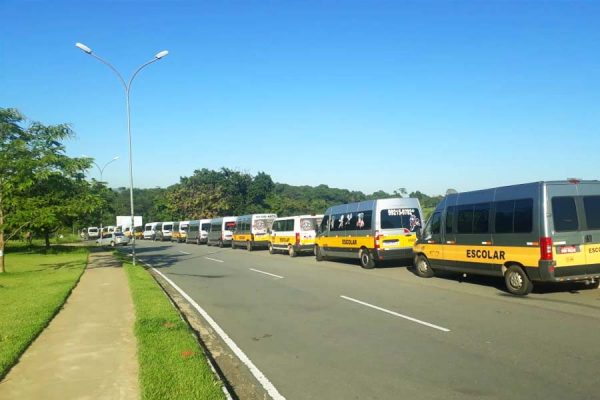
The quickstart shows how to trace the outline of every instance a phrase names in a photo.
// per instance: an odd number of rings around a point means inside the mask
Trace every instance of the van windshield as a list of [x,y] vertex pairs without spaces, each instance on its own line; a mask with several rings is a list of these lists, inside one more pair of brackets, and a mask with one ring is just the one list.
[[393,209],[387,209],[381,210],[380,217],[381,215],[381,229],[406,229],[412,233],[421,227],[421,220],[419,210],[415,208],[395,208]]
[[201,227],[201,230],[208,231],[210,230],[211,224],[209,223],[203,223]]
[[163,225],[162,229],[165,230],[170,230],[172,229],[172,225],[168,224],[164,225]]

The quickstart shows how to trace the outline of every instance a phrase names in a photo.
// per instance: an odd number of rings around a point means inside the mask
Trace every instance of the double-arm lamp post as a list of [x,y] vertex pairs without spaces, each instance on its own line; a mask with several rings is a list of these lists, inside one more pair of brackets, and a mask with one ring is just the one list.
[[76,47],[78,48],[87,54],[92,56],[107,66],[117,75],[125,91],[126,99],[127,123],[129,146],[129,167],[130,189],[130,203],[131,221],[132,243],[132,253],[133,265],[136,266],[135,241],[134,207],[133,190],[132,142],[131,129],[130,106],[130,95],[132,82],[140,71],[147,66],[163,58],[168,55],[168,51],[164,50],[156,54],[152,60],[150,60],[138,67],[127,83],[118,70],[107,61],[97,55],[87,46],[81,43],[76,43]]
[[[119,156],[115,156],[109,161],[102,166],[102,167],[94,161],[92,159],[92,163],[98,168],[100,175],[100,182],[103,182],[103,172],[106,167],[107,166],[113,162],[119,159]],[[102,237],[103,229],[103,216],[102,207],[100,210],[100,223],[101,221],[100,228],[100,237]],[[83,155],[83,157],[87,157],[89,156]]]

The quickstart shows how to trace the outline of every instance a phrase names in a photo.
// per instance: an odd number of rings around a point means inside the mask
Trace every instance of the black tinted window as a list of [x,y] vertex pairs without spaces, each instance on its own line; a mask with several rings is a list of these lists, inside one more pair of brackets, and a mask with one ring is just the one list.
[[587,229],[600,229],[600,196],[584,196],[583,199],[586,219]]
[[321,222],[320,229],[319,227],[320,232],[326,232],[328,228],[329,220],[329,215],[325,215],[322,220]]
[[396,209],[389,209],[381,210],[380,214],[381,220],[381,229],[400,229],[405,228],[412,232],[421,227],[421,223],[419,211],[415,208],[398,208]]
[[473,205],[463,205],[457,207],[457,232],[462,234],[467,233],[473,233]]
[[528,233],[532,232],[533,224],[533,199],[523,199],[521,200],[516,200],[514,210],[514,233]]
[[445,227],[445,232],[448,233],[452,233],[453,231],[453,227],[454,217],[456,210],[456,206],[452,206],[447,208],[446,212]]
[[574,231],[578,230],[577,209],[576,211],[575,199],[572,197],[554,197],[552,200],[552,207],[554,227],[557,232],[562,231]]
[[433,214],[432,219],[431,226],[431,230],[432,234],[440,234],[441,222],[441,213],[437,212]]
[[473,233],[489,233],[489,221],[490,203],[485,203],[483,204],[477,204],[473,206]]
[[372,211],[360,211],[358,212],[351,212],[339,214],[332,215],[330,223],[330,230],[333,231],[362,230],[366,230],[371,229]]
[[508,201],[496,202],[495,207],[495,233],[513,233],[514,204],[514,200],[510,200]]

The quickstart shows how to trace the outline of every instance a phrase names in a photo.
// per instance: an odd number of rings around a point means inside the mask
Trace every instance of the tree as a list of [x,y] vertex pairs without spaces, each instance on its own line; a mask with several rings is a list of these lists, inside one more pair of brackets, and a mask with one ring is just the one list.
[[5,242],[26,228],[38,229],[48,232],[77,215],[92,209],[98,203],[89,190],[89,185],[84,179],[83,171],[90,166],[92,160],[84,158],[71,158],[65,155],[65,148],[61,141],[74,135],[68,124],[51,125],[47,126],[37,122],[31,123],[27,128],[23,127],[26,118],[16,110],[0,108],[0,273],[5,271],[4,258]]

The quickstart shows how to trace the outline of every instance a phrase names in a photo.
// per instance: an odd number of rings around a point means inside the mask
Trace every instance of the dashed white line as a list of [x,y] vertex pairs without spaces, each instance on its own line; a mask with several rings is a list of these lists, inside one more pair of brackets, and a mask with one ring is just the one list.
[[191,253],[186,252],[179,250],[179,253],[186,255],[191,255]]
[[217,262],[221,262],[221,263],[225,261],[217,259],[216,259],[208,257],[203,257],[206,259]]
[[285,277],[277,275],[263,271],[252,268],[249,268],[249,270],[260,273],[271,276],[275,277],[279,279],[283,279]]
[[205,310],[201,307],[186,293],[162,273],[145,262],[144,264],[151,268],[162,277],[186,299],[204,318],[219,335],[231,349],[240,360],[242,362],[247,366],[255,378],[260,382],[262,386],[274,400],[285,400],[285,396],[281,395],[272,383],[268,379],[253,363],[237,345],[210,316]]
[[433,324],[408,316],[380,307],[346,296],[342,295],[340,297],[353,302],[375,309],[398,317],[403,318],[416,323],[436,329],[445,332],[450,332],[450,329],[449,329]]

